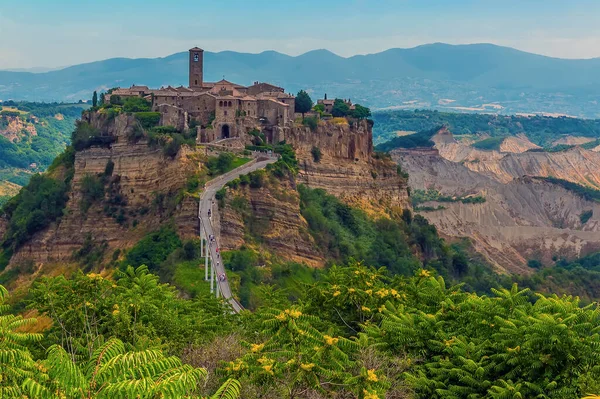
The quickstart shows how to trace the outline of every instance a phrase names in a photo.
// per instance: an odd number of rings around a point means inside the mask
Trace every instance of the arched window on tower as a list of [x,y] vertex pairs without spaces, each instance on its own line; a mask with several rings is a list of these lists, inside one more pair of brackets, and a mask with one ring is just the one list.
[[228,103],[228,107],[231,107],[232,106],[232,102],[230,100]]
[[219,106],[222,107],[223,105],[223,101],[219,101]]

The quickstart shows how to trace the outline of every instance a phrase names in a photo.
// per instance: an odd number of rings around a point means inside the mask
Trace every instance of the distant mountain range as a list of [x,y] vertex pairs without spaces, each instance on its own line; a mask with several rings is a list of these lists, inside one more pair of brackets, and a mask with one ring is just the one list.
[[[265,81],[280,85],[292,92],[305,88],[316,98],[327,92],[330,97],[345,97],[375,108],[430,108],[472,112],[564,114],[591,118],[600,117],[600,59],[570,60],[547,57],[489,44],[461,45],[431,44],[408,49],[391,49],[380,53],[343,58],[326,50],[316,50],[295,57],[271,51],[255,54],[232,52],[205,53],[205,76],[207,81],[225,79],[242,84],[250,84],[254,81]],[[58,70],[41,73],[0,71],[0,99],[51,101],[70,101],[90,98],[93,90],[103,90],[116,86],[128,86],[135,83],[153,86],[187,84],[187,51],[162,58],[148,59],[117,58],[77,65]]]

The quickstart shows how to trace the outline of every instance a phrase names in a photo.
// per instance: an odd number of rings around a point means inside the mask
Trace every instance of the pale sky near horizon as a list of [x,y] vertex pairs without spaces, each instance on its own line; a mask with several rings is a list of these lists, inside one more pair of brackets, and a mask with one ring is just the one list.
[[96,1],[72,0],[0,0],[0,69],[64,66],[116,57],[162,57],[198,46],[210,51],[230,50],[255,53],[271,49],[294,56],[315,49],[325,48],[343,56],[371,53],[398,47],[405,48],[435,42],[455,44],[478,43],[492,43],[559,58],[600,58],[600,0],[301,0],[108,0]]

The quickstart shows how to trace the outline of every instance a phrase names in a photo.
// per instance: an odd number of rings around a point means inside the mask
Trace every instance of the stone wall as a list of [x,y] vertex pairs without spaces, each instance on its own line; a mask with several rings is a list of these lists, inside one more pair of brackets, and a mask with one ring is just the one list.
[[181,108],[180,108],[165,104],[163,104],[157,107],[159,113],[161,113],[160,126],[172,126],[176,128],[180,132],[188,129],[188,113]]

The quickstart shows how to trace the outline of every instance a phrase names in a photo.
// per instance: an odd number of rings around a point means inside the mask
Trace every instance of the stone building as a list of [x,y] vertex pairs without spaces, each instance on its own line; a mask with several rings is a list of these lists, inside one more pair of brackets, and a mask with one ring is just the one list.
[[[328,114],[331,114],[335,101],[336,100],[329,99],[327,98],[327,94],[325,94],[324,99],[318,99],[316,104],[320,104],[324,106],[324,112]],[[348,106],[351,110],[355,108],[355,105],[353,105],[350,99],[343,99],[343,100]]]
[[203,82],[203,50],[196,47],[189,50],[189,87],[163,87],[156,89],[135,85],[128,88],[118,88],[105,97],[108,102],[111,96],[125,98],[135,96],[144,98],[151,102],[153,111],[161,112],[161,125],[170,125],[181,129],[197,126],[199,140],[205,142],[234,137],[244,138],[247,132],[254,129],[271,131],[275,128],[280,129],[289,125],[294,119],[295,97],[282,88],[271,84],[258,81],[248,87],[230,82],[224,79],[218,82]]

